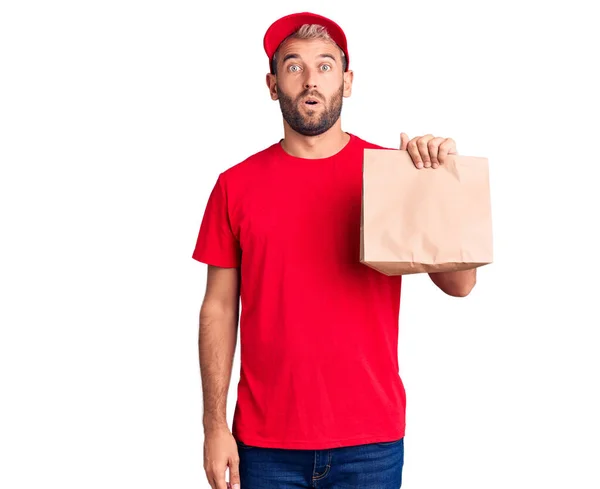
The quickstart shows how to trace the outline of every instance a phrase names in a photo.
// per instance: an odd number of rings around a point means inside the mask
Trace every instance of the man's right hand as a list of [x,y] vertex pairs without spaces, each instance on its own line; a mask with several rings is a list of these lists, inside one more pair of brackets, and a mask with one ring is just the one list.
[[[204,452],[204,468],[209,484],[212,489],[240,489],[239,460],[239,455],[236,441],[232,434],[228,428],[205,431]],[[229,466],[229,483],[226,482],[226,471]]]

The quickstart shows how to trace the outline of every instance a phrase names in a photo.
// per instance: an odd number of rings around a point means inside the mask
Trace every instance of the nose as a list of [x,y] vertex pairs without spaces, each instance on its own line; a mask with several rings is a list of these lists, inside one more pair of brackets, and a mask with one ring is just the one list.
[[307,89],[315,88],[317,87],[316,80],[316,71],[307,67],[305,70],[305,77],[304,88]]

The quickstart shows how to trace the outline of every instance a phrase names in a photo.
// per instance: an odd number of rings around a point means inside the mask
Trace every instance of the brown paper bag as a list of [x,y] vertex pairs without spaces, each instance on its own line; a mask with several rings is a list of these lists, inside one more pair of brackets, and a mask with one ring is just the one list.
[[465,270],[492,263],[492,230],[488,164],[488,158],[471,156],[449,155],[445,163],[437,168],[416,168],[408,152],[403,150],[364,149],[361,225],[360,262],[386,275],[400,275],[418,273]]

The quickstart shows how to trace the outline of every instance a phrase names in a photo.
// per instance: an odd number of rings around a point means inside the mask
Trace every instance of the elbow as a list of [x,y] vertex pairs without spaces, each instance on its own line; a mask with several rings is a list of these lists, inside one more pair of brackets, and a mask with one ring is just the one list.
[[455,287],[449,291],[447,291],[448,294],[454,297],[464,297],[468,296],[476,284],[473,282],[472,284],[468,284]]
[[469,295],[472,289],[472,288],[464,287],[459,289],[454,289],[450,291],[447,291],[447,294],[452,296],[455,297],[465,297]]
[[465,297],[470,294],[476,283],[476,272],[474,269],[463,271],[429,273],[430,277],[435,284],[446,294],[455,297]]
[[456,283],[449,287],[445,290],[446,294],[455,297],[465,297],[469,295],[473,289],[476,283],[476,279],[472,279],[474,280],[464,283]]

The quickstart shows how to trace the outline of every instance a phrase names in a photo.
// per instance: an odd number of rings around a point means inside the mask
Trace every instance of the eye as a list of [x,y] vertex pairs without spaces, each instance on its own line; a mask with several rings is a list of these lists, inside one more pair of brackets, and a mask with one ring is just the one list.
[[[327,64],[325,64],[320,67],[324,70],[322,71],[329,71],[331,70],[331,66]],[[326,68],[328,69],[323,69]]]
[[291,65],[288,68],[289,71],[296,72],[300,70],[300,69],[299,65],[295,64]]

